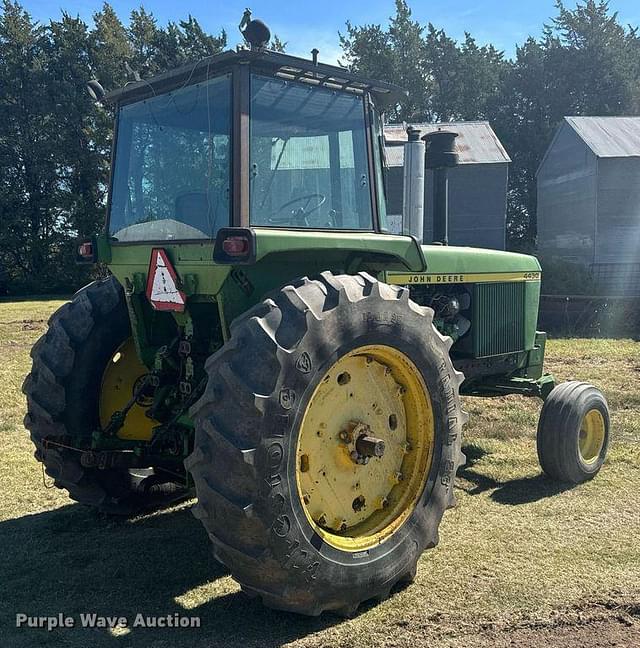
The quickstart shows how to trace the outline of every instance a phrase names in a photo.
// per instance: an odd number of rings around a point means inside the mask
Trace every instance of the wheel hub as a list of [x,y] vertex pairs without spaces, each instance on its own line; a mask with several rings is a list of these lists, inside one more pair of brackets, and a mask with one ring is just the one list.
[[596,409],[591,409],[585,416],[581,424],[579,435],[579,451],[582,458],[585,463],[594,463],[598,458],[604,444],[605,436],[605,426],[604,419],[600,411]]
[[401,352],[386,346],[370,346],[357,349],[339,359],[327,372],[316,388],[303,417],[297,449],[297,483],[307,518],[321,536],[328,542],[340,548],[354,551],[377,544],[390,536],[409,515],[422,491],[431,460],[433,441],[433,418],[430,401],[425,385],[415,365]]
[[385,444],[384,440],[375,437],[369,434],[363,434],[357,438],[355,445],[357,453],[365,459],[369,459],[371,457],[376,457],[380,458],[383,457],[385,449]]
[[385,444],[384,440],[373,436],[370,427],[366,423],[350,421],[346,428],[338,433],[338,439],[349,446],[351,450],[349,454],[354,463],[364,465],[368,464],[370,458],[375,457],[383,457],[385,449]]
[[[138,390],[142,380],[146,377],[147,369],[138,359],[133,338],[128,338],[117,350],[109,361],[104,371],[101,386],[99,405],[99,412],[101,427],[106,427],[109,423],[113,414],[123,409],[131,398]],[[139,395],[135,403],[127,414],[124,423],[118,432],[117,436],[124,439],[130,439],[149,440],[158,422],[147,417],[146,412],[152,403],[152,398],[149,390],[145,389]]]

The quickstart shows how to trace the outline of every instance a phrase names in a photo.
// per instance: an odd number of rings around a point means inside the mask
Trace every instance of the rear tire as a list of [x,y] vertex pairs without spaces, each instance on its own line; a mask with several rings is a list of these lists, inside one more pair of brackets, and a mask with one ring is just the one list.
[[[249,596],[260,596],[266,606],[314,616],[330,610],[351,617],[364,600],[386,598],[395,584],[413,580],[420,553],[438,543],[438,528],[443,512],[454,504],[453,481],[461,461],[461,429],[467,415],[461,410],[458,389],[463,375],[454,370],[448,352],[451,340],[440,335],[432,324],[433,312],[410,301],[407,289],[385,285],[366,274],[336,276],[326,271],[317,280],[301,279],[277,291],[231,324],[231,339],[207,361],[208,385],[204,395],[191,411],[196,429],[194,453],[184,462],[194,479],[199,503],[192,509],[211,537],[216,558],[225,565]],[[363,550],[346,549],[332,542],[308,515],[299,487],[300,462],[297,453],[305,419],[320,384],[324,384],[336,363],[354,354],[362,363],[373,344],[396,350],[418,368],[433,412],[433,454],[406,518],[391,534]],[[338,439],[338,430],[327,430],[327,438]],[[374,389],[370,398],[384,402]],[[388,423],[393,431],[397,421]]]
[[558,481],[577,484],[592,479],[601,469],[608,449],[610,420],[607,402],[602,393],[592,385],[576,381],[569,381],[561,384],[554,388],[543,404],[539,420],[537,436],[537,451],[541,467],[548,476]]
[[23,385],[23,391],[27,397],[27,412],[24,423],[36,448],[34,457],[44,464],[46,474],[53,478],[55,487],[67,490],[71,498],[80,503],[94,507],[108,513],[127,515],[158,505],[158,495],[146,490],[146,481],[124,469],[85,468],[80,464],[78,452],[72,449],[47,444],[45,439],[71,446],[89,446],[91,433],[100,427],[98,402],[104,369],[112,355],[131,334],[128,314],[122,288],[113,276],[86,286],[50,317],[48,331],[40,338],[31,351],[32,368]]

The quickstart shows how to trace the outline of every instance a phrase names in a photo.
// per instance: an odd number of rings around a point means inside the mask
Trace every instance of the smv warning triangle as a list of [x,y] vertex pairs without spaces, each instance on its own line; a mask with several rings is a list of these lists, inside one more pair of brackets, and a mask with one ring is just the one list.
[[171,310],[181,312],[185,311],[186,297],[184,292],[178,288],[178,280],[176,272],[163,249],[155,247],[152,251],[148,275],[146,294],[154,309],[159,310]]

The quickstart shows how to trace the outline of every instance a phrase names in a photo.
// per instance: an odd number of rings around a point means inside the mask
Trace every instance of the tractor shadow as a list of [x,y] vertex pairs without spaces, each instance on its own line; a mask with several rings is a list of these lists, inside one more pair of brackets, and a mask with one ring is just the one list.
[[[310,618],[270,610],[241,593],[224,568],[213,558],[208,537],[201,525],[191,514],[187,505],[130,520],[109,518],[75,504],[53,510],[0,522],[0,622],[6,639],[3,644],[18,648],[36,646],[120,647],[241,646],[277,647],[341,622],[339,618],[332,615]],[[127,633],[114,634],[105,629],[85,629],[80,627],[80,613],[127,617],[130,626],[137,615],[199,617],[200,628],[129,628]],[[76,628],[52,630],[15,627],[18,612],[36,616],[54,616],[60,613],[76,619]]]
[[510,480],[505,482],[498,481],[481,473],[476,467],[479,461],[489,453],[478,445],[470,444],[463,447],[463,451],[467,458],[467,464],[458,471],[457,476],[463,480],[462,488],[468,495],[477,495],[490,490],[493,491],[490,496],[493,501],[505,505],[519,505],[531,503],[557,495],[572,488],[573,484],[559,483],[552,480],[542,473],[536,476]]
[[[76,503],[56,509],[0,522],[0,625],[6,638],[3,644],[18,648],[37,646],[145,648],[209,647],[214,646],[276,648],[344,621],[331,614],[310,618],[269,610],[260,601],[246,597],[230,579],[226,569],[214,559],[206,533],[185,504],[129,520],[104,516]],[[556,495],[566,488],[541,476],[500,483],[482,474],[475,466],[487,452],[474,444],[464,447],[468,464],[458,472],[464,489],[472,496],[492,489],[491,498],[502,504],[517,505]],[[34,616],[55,616],[61,613],[74,619],[79,627],[81,613],[126,617],[131,625],[137,614],[159,617],[199,617],[200,628],[129,628],[127,633],[114,635],[105,629],[54,629],[16,628],[16,616],[19,612]]]

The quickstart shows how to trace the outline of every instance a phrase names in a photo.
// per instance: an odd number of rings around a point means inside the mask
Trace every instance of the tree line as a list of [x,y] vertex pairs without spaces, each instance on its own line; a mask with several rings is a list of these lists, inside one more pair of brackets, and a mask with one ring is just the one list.
[[[94,16],[90,24],[64,11],[60,19],[39,25],[16,0],[4,0],[0,8],[0,294],[69,292],[87,280],[87,270],[73,264],[72,243],[76,236],[96,233],[104,222],[113,116],[108,109],[95,106],[86,91],[86,81],[96,77],[108,89],[224,50],[229,42],[224,30],[210,35],[194,17],[162,25],[144,8],[133,10],[125,23],[107,3]],[[337,35],[344,51],[343,63],[368,76],[395,81],[409,90],[408,98],[387,116],[392,121],[490,120],[512,158],[508,207],[508,238],[512,249],[535,249],[535,171],[556,127],[565,114],[637,115],[640,104],[640,38],[636,28],[622,25],[606,0],[585,0],[571,11],[558,1],[557,10],[538,38],[528,37],[511,60],[493,45],[479,45],[469,32],[461,43],[433,24],[422,25],[413,19],[407,0],[398,0],[388,26],[348,23],[344,34]],[[272,46],[282,51],[284,44],[275,37]]]

